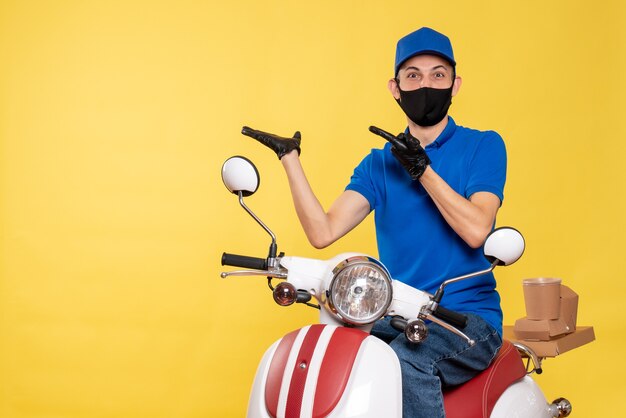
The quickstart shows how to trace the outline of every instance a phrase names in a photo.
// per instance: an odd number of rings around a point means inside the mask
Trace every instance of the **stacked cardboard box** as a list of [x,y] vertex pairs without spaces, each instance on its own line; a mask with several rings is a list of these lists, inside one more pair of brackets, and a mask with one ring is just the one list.
[[560,294],[560,313],[558,319],[530,319],[526,317],[517,320],[514,327],[504,327],[504,335],[505,339],[519,342],[531,348],[540,357],[553,357],[590,342],[596,338],[592,327],[577,327],[578,295],[567,286],[561,285]]

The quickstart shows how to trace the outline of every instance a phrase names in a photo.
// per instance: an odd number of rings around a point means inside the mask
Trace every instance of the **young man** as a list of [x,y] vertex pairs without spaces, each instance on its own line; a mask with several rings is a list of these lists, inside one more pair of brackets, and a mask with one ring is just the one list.
[[[496,214],[502,202],[506,171],[506,151],[501,137],[493,131],[482,132],[458,126],[448,114],[448,108],[461,86],[451,44],[447,37],[429,28],[422,28],[400,39],[397,45],[394,77],[388,83],[389,90],[407,116],[408,128],[397,136],[383,135],[389,142],[381,149],[373,149],[356,168],[349,184],[327,212],[323,209],[308,183],[299,160],[300,134],[285,138],[245,128],[243,133],[252,136],[276,152],[286,171],[298,217],[311,244],[317,248],[327,247],[359,224],[370,212],[374,210],[379,256],[393,277],[433,294],[444,279],[487,268],[480,248],[494,225]],[[435,324],[429,324],[429,337],[422,344],[414,345],[390,326],[388,317],[376,323],[371,333],[388,342],[400,359],[403,377],[403,417],[445,417],[441,388],[463,383],[487,367],[501,346],[502,314],[493,274],[448,285],[442,306],[466,314],[469,320],[464,332],[477,342],[470,348],[465,340]]]

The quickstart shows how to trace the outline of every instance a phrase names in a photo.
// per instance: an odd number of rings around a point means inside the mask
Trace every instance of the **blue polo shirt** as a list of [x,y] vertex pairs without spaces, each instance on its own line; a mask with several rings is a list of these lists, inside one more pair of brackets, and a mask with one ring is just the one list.
[[[374,211],[379,257],[394,278],[433,294],[445,279],[488,268],[489,264],[482,255],[482,248],[473,249],[466,244],[447,223],[419,181],[413,181],[391,152],[391,145],[387,142],[382,149],[373,149],[356,168],[346,189],[360,193],[369,201],[370,209]],[[491,192],[502,201],[506,175],[506,150],[503,140],[496,132],[475,130],[456,125],[450,116],[446,127],[436,140],[425,148],[433,169],[455,191],[466,198],[477,192]],[[441,303],[446,308],[461,312],[475,313],[481,316],[502,334],[502,313],[494,275],[488,274],[449,285]]]

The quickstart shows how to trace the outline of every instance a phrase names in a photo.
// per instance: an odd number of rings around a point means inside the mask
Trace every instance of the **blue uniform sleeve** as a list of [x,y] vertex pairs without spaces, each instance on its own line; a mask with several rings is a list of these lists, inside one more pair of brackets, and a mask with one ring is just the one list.
[[490,192],[496,195],[502,204],[504,197],[503,191],[506,179],[507,158],[505,145],[500,135],[492,131],[487,131],[481,139],[470,162],[468,183],[465,192],[465,197],[468,198],[473,194],[477,192]]
[[344,190],[351,190],[360,194],[366,198],[370,205],[370,211],[374,209],[376,204],[376,194],[372,179],[372,168],[373,160],[371,152],[363,159],[355,169],[349,183]]

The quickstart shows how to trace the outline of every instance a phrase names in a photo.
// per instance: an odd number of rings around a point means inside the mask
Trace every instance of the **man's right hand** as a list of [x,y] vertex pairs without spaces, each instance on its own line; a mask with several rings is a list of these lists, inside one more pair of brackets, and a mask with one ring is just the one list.
[[274,151],[280,160],[285,155],[296,149],[299,155],[301,151],[300,147],[301,139],[300,131],[296,131],[292,138],[288,138],[277,136],[277,135],[260,131],[244,126],[242,129],[242,134],[253,138]]

